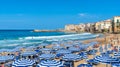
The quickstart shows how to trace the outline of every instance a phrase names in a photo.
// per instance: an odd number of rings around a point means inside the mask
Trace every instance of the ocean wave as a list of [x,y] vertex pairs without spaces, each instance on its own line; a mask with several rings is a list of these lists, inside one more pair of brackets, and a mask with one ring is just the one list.
[[91,33],[84,33],[80,34],[74,34],[66,35],[54,36],[40,36],[34,37],[36,36],[31,37],[30,35],[30,37],[18,38],[21,39],[29,40],[34,39],[49,39],[62,38],[68,38],[80,36],[91,35]]
[[72,40],[77,40],[77,39],[81,40],[95,38],[97,36],[99,36],[99,34],[83,33],[81,34],[72,34],[66,35],[52,36],[43,36],[29,37],[21,37],[17,39],[15,39],[11,40],[13,39],[9,40],[11,39],[5,40],[0,40],[0,44],[2,44],[0,47],[9,47],[22,46],[22,45],[25,46],[33,45],[38,44],[45,42],[49,42],[58,41],[63,40],[61,41]]

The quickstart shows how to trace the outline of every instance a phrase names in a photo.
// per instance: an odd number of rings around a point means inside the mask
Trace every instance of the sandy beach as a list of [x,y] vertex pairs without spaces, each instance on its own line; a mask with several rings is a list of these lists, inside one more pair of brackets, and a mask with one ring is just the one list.
[[[105,36],[104,37],[98,37],[94,39],[84,40],[84,41],[82,41],[83,43],[87,44],[87,43],[90,43],[90,42],[96,42],[96,41],[100,43],[96,45],[101,46],[102,45],[103,48],[105,45],[107,45],[107,44],[113,44],[114,47],[116,44],[119,44],[119,42],[118,41],[119,41],[119,36],[120,36],[120,34],[104,34]],[[74,67],[76,67],[81,64],[87,63],[85,59],[78,61],[74,62]],[[97,65],[93,65],[94,67],[106,67],[106,64],[103,63],[101,63]],[[93,55],[88,55],[88,59],[93,59],[94,57]],[[47,48],[52,48],[53,46],[52,45],[47,46]],[[99,51],[96,53],[96,55],[100,55],[100,52]],[[110,65],[107,64],[107,67],[112,67]],[[95,49],[100,50],[98,48]],[[107,50],[111,50],[112,48]],[[113,41],[116,40],[116,42]],[[57,59],[57,60],[60,60],[60,59]],[[116,40],[116,39],[118,39]],[[117,40],[118,40],[118,41]],[[92,48],[91,49],[92,49]]]
[[[119,42],[120,38],[120,34],[105,34],[104,33],[105,37],[102,37],[88,40],[84,40],[83,43],[87,43],[85,44],[96,41],[100,43],[97,45],[102,45],[103,47],[107,44],[113,44],[111,45],[115,46],[120,44]],[[80,64],[86,63],[86,61],[84,60],[80,60],[82,61],[75,62],[75,63],[74,67],[76,67]],[[94,65],[94,67],[106,67],[106,64],[101,63],[97,65]],[[88,58],[88,59],[92,59],[93,57],[93,55],[89,55]],[[97,52],[96,55],[100,55],[100,52]],[[109,65],[107,65],[107,67],[112,67]],[[114,41],[115,39],[115,43]]]
[[[84,59],[77,61],[74,62],[74,67],[76,67],[81,64],[87,64],[87,61],[86,60],[92,59],[96,56],[98,56],[100,55],[99,47],[102,46],[104,49],[105,46],[106,45],[111,44],[113,46],[118,46],[120,43],[120,34],[103,34],[106,36],[100,37],[99,37],[92,39],[81,41],[79,41],[85,44],[87,44],[93,42],[97,42],[99,43],[95,45],[98,46],[96,48],[90,47],[89,47],[85,50],[89,51],[87,50],[93,50],[94,49],[99,51],[95,54],[95,56],[93,55],[88,55],[88,58],[86,59]],[[106,67],[106,64],[104,63],[100,63],[96,65],[93,65],[93,67]],[[45,47],[46,48],[53,48],[54,46],[55,45],[51,44]],[[22,49],[21,52],[23,52],[28,51],[24,49],[26,48]],[[8,55],[8,53],[2,52],[4,53],[0,55]],[[60,61],[61,59],[62,58],[57,58],[54,60],[56,60]],[[64,44],[60,44],[60,46],[65,47]],[[111,50],[114,48],[110,48],[107,50]],[[111,66],[107,64],[107,67],[111,67]],[[81,52],[79,51],[80,52],[76,53],[74,54],[78,54]],[[106,50],[102,50],[104,51]]]

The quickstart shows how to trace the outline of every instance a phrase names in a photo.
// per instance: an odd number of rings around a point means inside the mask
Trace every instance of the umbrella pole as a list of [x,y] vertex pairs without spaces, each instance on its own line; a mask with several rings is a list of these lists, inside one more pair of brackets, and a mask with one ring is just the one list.
[[106,67],[108,67],[108,64],[106,64]]

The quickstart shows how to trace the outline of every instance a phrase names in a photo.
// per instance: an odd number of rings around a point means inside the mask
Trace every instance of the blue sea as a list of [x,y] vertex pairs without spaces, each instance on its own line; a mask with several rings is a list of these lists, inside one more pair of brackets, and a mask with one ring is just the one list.
[[101,34],[84,33],[78,33],[80,34],[76,33],[72,33],[58,32],[34,32],[31,30],[0,30],[0,49],[7,48],[11,48],[11,49],[16,47],[19,46],[27,46],[25,47],[29,46],[33,46],[32,45],[36,46],[41,44],[42,43],[50,43],[56,41],[61,41],[76,40],[82,40],[80,41],[84,40],[96,38],[96,36],[101,36]]

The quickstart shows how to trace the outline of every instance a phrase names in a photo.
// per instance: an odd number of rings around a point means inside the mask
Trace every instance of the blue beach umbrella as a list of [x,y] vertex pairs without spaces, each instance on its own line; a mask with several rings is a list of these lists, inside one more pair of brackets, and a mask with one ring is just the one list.
[[38,46],[42,46],[44,48],[50,44],[44,43],[43,43]]
[[72,47],[74,45],[70,44],[64,44],[65,47]]
[[71,53],[71,51],[63,49],[64,50],[59,50],[55,53],[60,54],[67,54]]
[[0,52],[9,52],[11,50],[9,49],[0,49]]
[[83,44],[85,45],[79,45],[80,50],[85,50],[90,46]]
[[63,63],[59,61],[53,60],[47,60],[45,61],[41,61],[38,65],[38,67],[58,67],[63,66]]
[[65,54],[62,58],[62,60],[67,61],[78,61],[82,59],[80,55],[74,54]]
[[62,49],[64,47],[60,46],[53,46],[52,48],[56,50]]
[[90,64],[81,64],[76,67],[94,67]]
[[82,52],[79,54],[83,59],[87,59],[88,57],[86,52]]
[[28,51],[21,54],[23,56],[32,56],[37,54],[37,52],[35,51]]
[[112,65],[111,63],[112,67],[120,67],[120,62],[116,63],[112,63]]
[[19,59],[21,60],[16,60],[12,63],[12,67],[26,67],[31,66],[32,67],[32,66],[35,62],[35,61],[28,59]]
[[67,49],[73,52],[79,52],[81,50],[78,48],[74,47],[70,47]]
[[115,61],[113,62],[117,62],[117,59],[110,56],[104,55],[99,55],[101,56],[96,56],[94,59],[97,61],[104,63],[109,63]]
[[41,53],[50,53],[51,51],[51,49],[49,48],[43,48],[39,50],[43,52]]
[[51,51],[51,49],[49,48],[43,48],[39,50],[43,51]]
[[59,45],[59,43],[57,42],[53,42],[50,44],[55,45]]
[[0,56],[0,62],[5,62],[9,60],[13,60],[14,58],[15,57],[10,55],[8,56]]
[[55,55],[53,54],[42,54],[38,57],[41,59],[54,59],[55,57]]
[[120,52],[114,52],[114,57],[119,58],[120,56]]
[[98,64],[100,62],[95,60],[95,59],[90,59],[86,61],[91,64]]
[[30,46],[24,49],[26,50],[29,51],[27,50],[31,50],[35,49],[35,46]]

